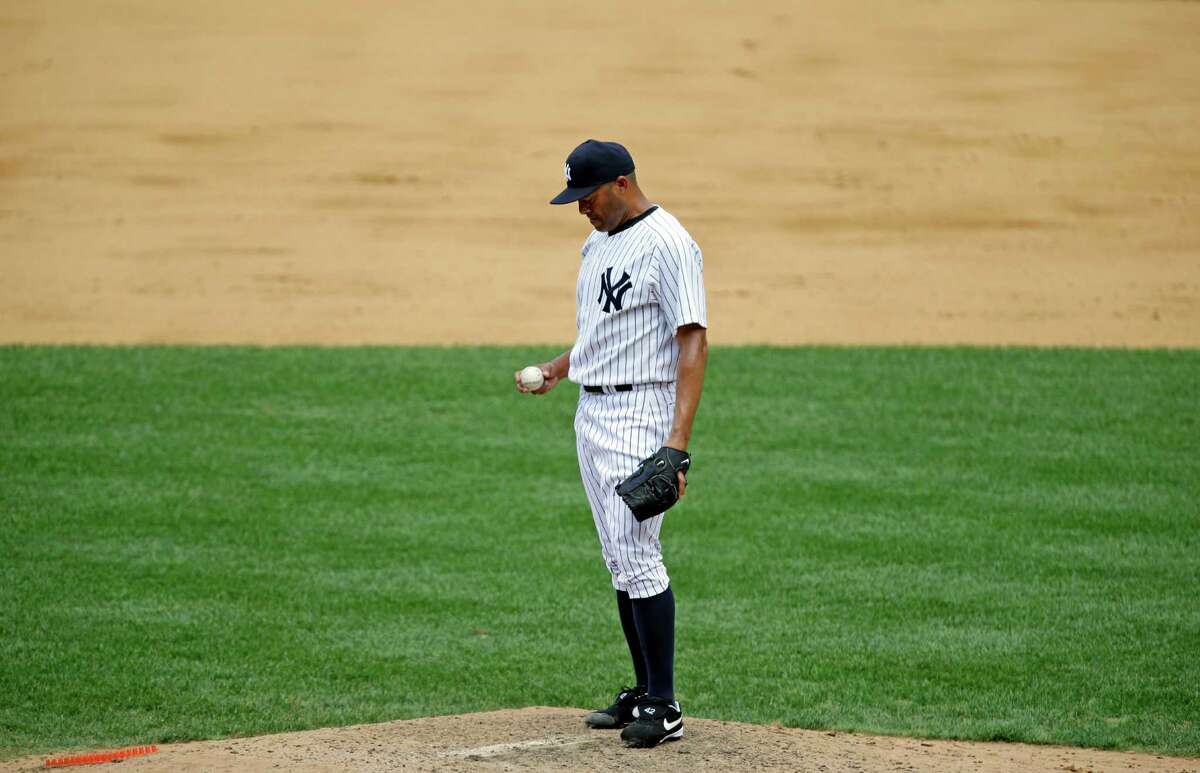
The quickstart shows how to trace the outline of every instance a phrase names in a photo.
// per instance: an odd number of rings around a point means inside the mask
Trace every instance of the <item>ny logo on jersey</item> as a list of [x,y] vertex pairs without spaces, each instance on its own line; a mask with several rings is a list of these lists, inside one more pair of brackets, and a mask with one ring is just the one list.
[[609,267],[601,276],[601,292],[597,302],[603,304],[603,311],[610,314],[614,307],[619,312],[622,308],[624,294],[633,287],[629,274],[623,271],[622,275],[614,286],[612,279],[613,268]]

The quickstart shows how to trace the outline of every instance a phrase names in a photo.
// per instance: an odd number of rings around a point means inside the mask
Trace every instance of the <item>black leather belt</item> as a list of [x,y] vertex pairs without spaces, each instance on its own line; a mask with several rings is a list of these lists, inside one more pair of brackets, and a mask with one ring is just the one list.
[[[633,384],[622,384],[609,387],[612,391],[621,392],[633,391]],[[592,386],[584,385],[583,388],[586,392],[593,393],[602,393],[605,391],[605,387],[601,386]]]

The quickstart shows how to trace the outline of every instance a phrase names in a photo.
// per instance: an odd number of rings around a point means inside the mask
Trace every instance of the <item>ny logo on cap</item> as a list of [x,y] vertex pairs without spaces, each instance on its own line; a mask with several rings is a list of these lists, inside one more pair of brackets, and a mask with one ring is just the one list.
[[564,165],[564,174],[566,181],[571,182],[571,169],[569,163]]
[[611,274],[614,268],[610,267],[601,276],[601,292],[598,298],[598,303],[602,303],[604,313],[610,313],[614,307],[618,311],[622,310],[624,294],[633,287],[629,274],[623,271],[622,275],[614,287]]

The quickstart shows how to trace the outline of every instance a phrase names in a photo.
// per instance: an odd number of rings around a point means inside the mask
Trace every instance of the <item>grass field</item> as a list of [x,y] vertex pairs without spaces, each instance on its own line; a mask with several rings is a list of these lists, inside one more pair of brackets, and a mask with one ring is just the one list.
[[[612,596],[577,471],[571,426],[576,392],[567,385],[540,399],[513,393],[511,371],[557,353],[551,349],[243,348],[36,348],[0,347],[0,681],[0,747],[5,755],[317,727],[530,704],[587,706],[605,701],[630,676]],[[679,604],[678,686],[685,711],[698,716],[899,734],[1053,742],[1200,755],[1200,352],[994,349],[714,348],[693,442],[695,465],[685,502],[667,516],[663,541]]]

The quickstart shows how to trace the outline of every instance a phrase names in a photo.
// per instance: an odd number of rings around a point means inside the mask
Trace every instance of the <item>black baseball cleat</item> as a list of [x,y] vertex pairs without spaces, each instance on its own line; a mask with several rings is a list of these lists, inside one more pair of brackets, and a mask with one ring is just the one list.
[[617,695],[613,704],[607,708],[593,711],[584,720],[588,727],[598,729],[614,729],[623,728],[633,721],[633,712],[638,702],[646,695],[643,688],[636,687],[632,688],[623,688]]
[[646,695],[639,699],[633,711],[634,721],[622,730],[621,738],[627,746],[648,748],[656,746],[665,741],[683,738],[683,716],[678,702]]

